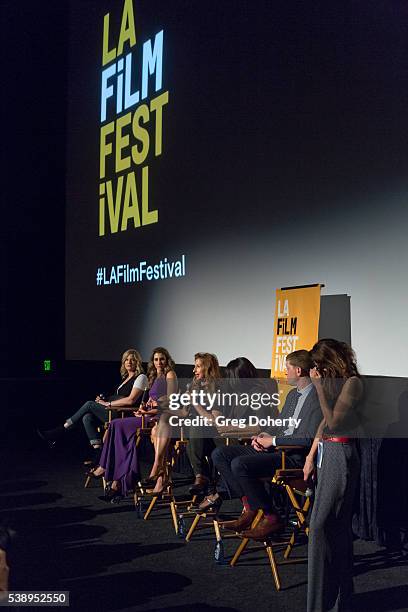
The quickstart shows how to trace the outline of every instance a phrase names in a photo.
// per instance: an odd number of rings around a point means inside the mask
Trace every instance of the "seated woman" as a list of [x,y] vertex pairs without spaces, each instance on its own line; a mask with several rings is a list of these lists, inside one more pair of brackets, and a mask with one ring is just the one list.
[[[155,459],[149,477],[141,482],[146,486],[155,484],[153,494],[161,494],[167,485],[164,467],[167,449],[171,440],[173,431],[169,423],[170,416],[176,413],[164,410],[154,431],[155,445]],[[207,432],[200,438],[198,428],[190,429],[187,451],[195,476],[195,482],[190,491],[199,493],[205,491],[209,482],[209,467],[206,458],[214,447],[213,439],[209,438]],[[188,389],[189,393],[195,390],[204,390],[209,393],[215,391],[220,378],[220,372],[217,357],[208,353],[197,353],[195,357],[194,378]],[[207,412],[205,407],[195,406],[190,406],[187,410],[191,416],[200,410],[208,417],[211,413]],[[179,414],[185,416],[186,409],[180,409]]]
[[[187,448],[187,452],[195,477],[195,481],[190,489],[190,493],[194,495],[200,495],[205,493],[211,480],[211,470],[207,458],[211,457],[211,453],[217,443],[222,443],[224,442],[219,438],[215,427],[211,433],[206,426],[202,431],[203,436],[200,435],[200,427],[190,427],[187,436],[189,440]],[[197,353],[195,356],[195,364],[194,371],[195,377],[191,386],[190,390],[203,390],[207,393],[215,393],[219,387],[221,376],[218,360],[215,355],[207,353]],[[190,416],[194,417],[195,414],[210,419],[218,413],[214,410],[208,411],[206,406],[196,404],[190,406]]]
[[100,396],[96,397],[95,401],[88,401],[61,425],[53,429],[42,432],[38,431],[39,435],[53,445],[57,439],[75,427],[81,420],[91,445],[96,450],[101,448],[102,441],[98,428],[98,423],[105,423],[108,419],[108,410],[119,410],[130,409],[138,404],[142,398],[144,390],[148,387],[148,381],[143,371],[141,355],[134,349],[127,349],[122,356],[120,372],[122,380],[114,395],[106,400]]
[[[269,395],[276,392],[277,388],[276,381],[270,379],[268,390],[265,383],[259,379],[258,371],[249,359],[245,357],[239,357],[232,360],[227,364],[224,374],[226,385],[225,390],[231,394],[244,395],[253,398],[269,391]],[[218,406],[218,410],[214,414],[220,413],[225,417],[233,419],[248,420],[249,415],[254,414],[262,418],[269,415],[275,417],[279,415],[276,406],[262,407],[256,406],[256,411],[249,402],[242,405],[238,404],[222,406]],[[211,509],[216,510],[221,506],[222,499],[214,484],[210,489],[209,493],[200,505],[200,510],[207,511]],[[233,431],[227,427],[224,432],[221,427],[217,427],[218,431],[221,435],[227,434],[230,439],[230,445],[238,437],[245,437],[259,432],[260,430],[255,431],[249,427]],[[216,443],[216,447],[224,445]]]
[[158,400],[177,390],[177,379],[174,369],[174,362],[167,350],[162,347],[157,347],[152,352],[147,370],[149,393],[149,398],[146,404],[134,412],[135,416],[112,421],[109,425],[106,436],[98,467],[89,472],[96,478],[104,476],[107,481],[111,483],[109,488],[113,491],[125,494],[133,489],[139,474],[135,436],[136,430],[142,426],[142,421],[144,416],[145,424],[157,418],[158,412]]

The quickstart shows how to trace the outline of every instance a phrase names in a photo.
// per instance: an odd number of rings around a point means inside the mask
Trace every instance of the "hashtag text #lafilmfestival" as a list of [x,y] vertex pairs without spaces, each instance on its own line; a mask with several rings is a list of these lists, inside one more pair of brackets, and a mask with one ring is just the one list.
[[182,254],[179,259],[170,260],[166,257],[156,263],[150,264],[146,261],[141,261],[135,266],[128,264],[120,264],[109,267],[103,266],[97,268],[96,273],[96,286],[138,283],[144,281],[161,280],[173,278],[178,278],[186,276],[186,255]]

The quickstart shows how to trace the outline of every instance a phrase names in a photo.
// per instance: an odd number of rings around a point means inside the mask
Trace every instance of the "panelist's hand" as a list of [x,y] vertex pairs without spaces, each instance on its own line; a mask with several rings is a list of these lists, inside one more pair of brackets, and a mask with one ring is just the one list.
[[320,386],[322,381],[322,377],[317,367],[313,367],[315,368],[310,369],[309,374],[311,380],[315,387]]
[[265,434],[259,434],[258,436],[254,436],[252,439],[251,445],[256,451],[261,452],[266,452],[268,447],[272,444],[272,439],[274,439],[270,436],[264,438]]
[[309,479],[312,475],[314,471],[314,462],[312,457],[307,456],[305,460],[305,463],[303,468],[304,480],[304,481],[308,481]]
[[[103,406],[108,407],[109,407],[109,402],[106,401],[99,397],[96,400],[97,403]],[[114,409],[114,407],[111,408]]]
[[149,413],[149,411],[142,407],[139,407],[137,416],[140,416],[145,415]]
[[260,445],[258,443],[255,436],[254,438],[253,436],[252,440],[251,445],[256,451],[260,452],[264,452],[265,449]]
[[265,432],[261,432],[257,437],[257,439],[258,443],[262,445],[263,448],[267,449],[273,446],[274,436],[271,435]]

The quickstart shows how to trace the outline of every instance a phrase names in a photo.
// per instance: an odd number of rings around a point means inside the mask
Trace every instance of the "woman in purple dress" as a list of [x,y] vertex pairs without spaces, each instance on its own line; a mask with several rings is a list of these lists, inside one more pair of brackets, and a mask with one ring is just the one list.
[[174,369],[174,362],[167,350],[162,347],[157,347],[152,352],[147,371],[149,390],[149,398],[147,403],[134,412],[135,416],[111,421],[108,428],[98,466],[89,473],[96,478],[104,476],[106,481],[110,483],[110,488],[113,492],[125,494],[133,490],[139,474],[137,451],[135,441],[136,430],[141,427],[143,416],[145,424],[158,419],[158,399],[177,391],[177,379]]

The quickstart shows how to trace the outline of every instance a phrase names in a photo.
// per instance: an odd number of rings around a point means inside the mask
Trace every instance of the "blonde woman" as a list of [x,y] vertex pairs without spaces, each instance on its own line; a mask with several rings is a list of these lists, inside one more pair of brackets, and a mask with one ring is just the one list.
[[142,424],[142,415],[146,423],[159,418],[159,399],[163,400],[168,395],[177,390],[177,377],[174,369],[175,365],[173,360],[167,349],[163,347],[156,347],[152,352],[147,368],[148,382],[148,399],[146,404],[142,404],[138,410],[133,412],[134,416],[123,419],[116,419],[110,423],[107,432],[98,466],[89,473],[96,478],[103,476],[110,484],[109,488],[113,493],[113,499],[116,494],[125,494],[132,491],[139,475],[139,469],[137,451],[135,443],[135,435],[137,430]]
[[72,430],[81,420],[91,445],[96,451],[102,447],[101,435],[98,429],[98,423],[105,423],[108,419],[108,410],[122,410],[131,409],[139,404],[145,390],[148,386],[148,380],[143,371],[141,355],[134,349],[128,349],[123,353],[121,362],[120,373],[122,379],[120,384],[113,395],[106,399],[98,395],[94,401],[86,401],[81,408],[66,420],[64,424],[48,431],[38,432],[40,436],[53,446],[58,438],[68,431]]

